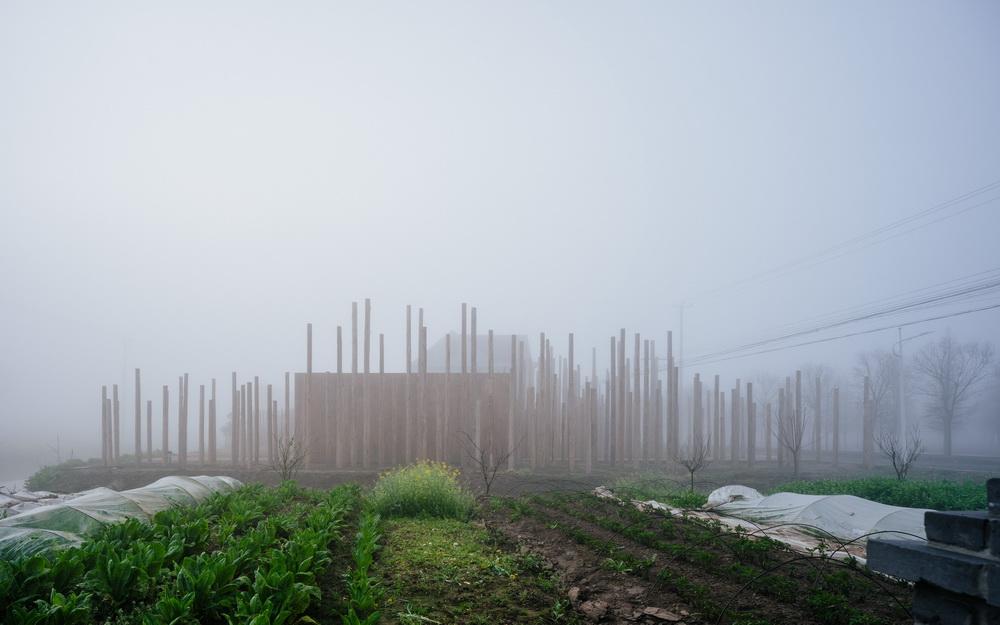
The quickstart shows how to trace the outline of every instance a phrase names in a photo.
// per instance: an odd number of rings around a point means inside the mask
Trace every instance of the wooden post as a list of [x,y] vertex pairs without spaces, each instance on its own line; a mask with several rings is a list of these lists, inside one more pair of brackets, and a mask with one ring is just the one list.
[[411,305],[407,304],[406,309],[406,359],[405,368],[406,372],[404,388],[405,421],[404,428],[403,461],[408,462],[413,459],[413,440],[414,434],[413,421],[412,394],[411,390],[412,382],[412,332]]
[[516,463],[515,456],[516,446],[515,437],[517,429],[515,423],[515,405],[518,400],[518,386],[517,381],[520,373],[517,366],[517,338],[516,334],[511,334],[510,359],[510,365],[509,369],[510,377],[508,416],[508,443],[507,447],[508,459],[508,471],[513,471]]
[[650,412],[650,341],[646,338],[643,343],[642,402],[641,418],[642,422],[641,433],[642,431],[642,461],[648,461],[651,457],[651,453],[650,444],[652,440]]
[[239,430],[239,419],[240,399],[237,381],[237,373],[232,371],[232,396],[231,427],[231,460],[234,465],[238,465],[239,439],[240,435]]
[[168,385],[163,385],[162,390],[162,427],[161,448],[162,460],[164,464],[170,464],[169,453],[169,389]]
[[766,459],[769,463],[772,459],[772,438],[773,434],[772,429],[772,412],[771,403],[767,402],[765,406],[765,431],[766,439],[765,443],[766,455]]
[[428,427],[427,404],[427,327],[421,324],[419,328],[419,343],[418,347],[419,373],[420,377],[418,387],[419,392],[418,399],[418,444],[419,456],[422,460],[427,458]]
[[253,424],[252,428],[253,432],[253,438],[252,442],[253,448],[252,458],[254,464],[259,464],[260,448],[260,419],[261,415],[260,406],[260,385],[259,376],[254,376],[253,387],[253,414],[252,416]]
[[217,443],[216,439],[217,425],[217,396],[216,379],[212,377],[211,384],[211,398],[209,404],[208,431],[208,463],[214,467],[217,463]]
[[450,461],[447,444],[450,440],[449,436],[450,432],[450,416],[451,386],[452,382],[451,371],[451,332],[449,331],[445,337],[445,382],[443,404],[443,422],[440,428],[441,451],[440,452],[441,460],[446,462]]
[[461,309],[461,373],[463,374],[467,373],[467,329],[466,325],[467,313],[467,304],[462,302]]
[[388,423],[384,407],[385,401],[386,386],[384,376],[385,372],[384,357],[384,333],[379,333],[379,368],[378,391],[376,395],[376,405],[374,421],[373,425],[375,429],[375,450],[378,455],[376,462],[385,463],[389,457],[388,452],[387,442],[385,438]]
[[630,421],[632,433],[631,440],[631,455],[635,469],[639,468],[641,459],[640,439],[641,435],[641,403],[642,399],[641,390],[641,339],[639,333],[634,333],[634,352],[632,376],[633,387],[632,404],[632,415]]
[[239,424],[238,430],[240,433],[238,440],[238,450],[237,454],[238,462],[245,463],[248,449],[246,442],[246,417],[248,396],[247,391],[247,384],[240,384],[239,403],[239,411],[236,417]]
[[730,414],[731,423],[730,434],[730,462],[735,464],[739,458],[739,423],[738,410],[739,402],[738,389],[739,381],[737,378],[737,387],[731,389]]
[[719,401],[720,393],[720,375],[715,374],[712,394],[713,416],[713,431],[714,437],[712,458],[716,459],[721,458],[722,444],[720,409]]
[[178,422],[178,439],[177,462],[180,467],[185,467],[187,437],[186,434],[186,415],[184,411],[185,396],[184,381],[184,375],[178,377],[178,393],[177,400]]
[[702,403],[701,382],[699,373],[695,373],[693,381],[692,392],[691,417],[690,426],[692,434],[691,440],[690,453],[693,456],[703,443],[703,430],[701,421]]
[[821,399],[821,383],[820,376],[817,374],[815,378],[815,399],[814,432],[814,438],[815,458],[817,462],[820,462],[822,457],[822,422]]
[[674,360],[673,354],[672,331],[668,331],[667,336],[668,388],[667,408],[668,416],[668,430],[667,435],[668,455],[671,460],[677,460],[679,452],[679,399],[678,368]]
[[180,462],[180,466],[186,466],[188,457],[188,424],[189,410],[188,412],[189,402],[188,375],[186,372],[181,379],[181,396],[180,400],[181,406],[181,411],[183,414],[183,452],[181,452]]
[[199,385],[199,462],[204,467],[206,460],[205,431],[205,385]]
[[362,454],[362,467],[371,468],[371,428],[370,391],[369,383],[370,363],[371,327],[370,323],[371,311],[370,299],[366,298],[364,315],[364,356],[363,367],[364,375],[362,379],[362,434],[361,438]]
[[[291,435],[290,428],[290,416],[291,412],[290,405],[290,372],[284,372],[284,409],[283,422],[284,436],[287,440]],[[338,333],[338,345],[339,343],[339,331]]]
[[576,391],[574,369],[574,334],[569,332],[568,343],[567,378],[568,389],[567,396],[567,422],[566,426],[567,432],[568,460],[570,474],[575,470],[576,436],[575,438],[576,422],[575,414],[576,406]]
[[370,298],[365,298],[364,323],[364,373],[370,373],[371,322],[371,302]]
[[[310,432],[312,409],[312,387],[313,353],[312,324],[307,322],[307,355],[304,400],[302,423],[299,423],[298,414],[296,420],[296,429],[302,442],[306,463],[309,463],[311,445]],[[354,345],[355,349],[354,360],[356,368],[356,358],[357,336],[356,332],[357,306],[356,301],[353,306],[355,332],[354,337]]]
[[136,464],[140,464],[142,456],[141,431],[141,392],[140,369],[136,367],[135,372],[134,395],[134,451]]
[[716,447],[718,454],[717,458],[721,460],[725,459],[725,446],[726,428],[725,424],[726,408],[726,393],[720,390],[718,398],[718,406],[720,417],[720,424],[719,431],[720,439],[717,444]]
[[834,386],[832,393],[832,412],[833,424],[832,441],[833,463],[834,467],[839,466],[839,451],[840,429],[839,398],[839,388]]
[[753,401],[753,386],[751,382],[746,383],[747,392],[746,403],[747,425],[747,457],[748,467],[752,468],[755,462],[756,448],[756,416],[755,411],[756,407]]
[[116,465],[119,461],[120,453],[120,408],[118,392],[118,384],[113,384],[113,398],[112,402],[113,418],[113,460]]
[[608,461],[611,466],[615,466],[617,459],[617,392],[618,388],[617,373],[617,359],[616,336],[610,337],[610,348],[609,389],[607,393],[609,422]]
[[618,346],[618,365],[617,414],[618,418],[616,438],[618,445],[618,456],[623,463],[627,461],[626,452],[627,448],[626,435],[626,423],[627,419],[626,410],[627,392],[625,356],[626,347],[625,336],[625,329],[621,327]]
[[473,374],[477,373],[477,345],[478,341],[477,326],[477,309],[474,305],[471,309],[470,324],[470,353],[471,371]]
[[266,417],[267,419],[266,433],[267,437],[267,456],[269,465],[273,465],[275,461],[274,448],[274,432],[275,412],[273,409],[273,385],[268,383],[266,387],[267,411]]

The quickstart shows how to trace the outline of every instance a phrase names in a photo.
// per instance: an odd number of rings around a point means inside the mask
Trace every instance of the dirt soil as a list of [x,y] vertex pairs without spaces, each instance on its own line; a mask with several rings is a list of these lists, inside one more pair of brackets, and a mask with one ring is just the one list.
[[[587,500],[577,500],[562,508],[532,502],[530,514],[513,514],[507,509],[497,510],[490,521],[509,540],[545,559],[559,571],[575,609],[592,622],[624,624],[635,623],[683,623],[692,624],[725,623],[753,625],[801,624],[836,625],[844,618],[833,603],[828,610],[804,608],[802,597],[831,598],[822,594],[812,594],[819,589],[810,580],[817,569],[825,576],[831,572],[844,575],[842,566],[822,568],[827,563],[797,562],[787,568],[786,578],[796,585],[789,600],[781,600],[718,573],[718,568],[735,563],[722,544],[715,554],[714,565],[700,565],[664,551],[650,548],[586,519],[597,514],[635,525],[635,519],[617,513],[612,504],[605,505]],[[862,623],[892,625],[913,622],[898,605],[883,596],[864,602],[874,613],[862,616]],[[620,571],[625,566],[614,562],[645,562],[649,565],[642,570]],[[889,591],[908,599],[909,589],[895,584]],[[650,514],[647,532],[654,536],[659,521]],[[612,559],[606,551],[595,549],[594,544],[617,548]],[[852,592],[864,593],[869,583],[863,580]],[[595,543],[580,544],[581,532]]]

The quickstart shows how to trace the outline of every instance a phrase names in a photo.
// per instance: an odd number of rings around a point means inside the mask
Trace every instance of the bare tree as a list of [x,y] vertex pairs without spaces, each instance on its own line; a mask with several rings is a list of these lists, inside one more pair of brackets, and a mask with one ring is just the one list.
[[858,355],[857,362],[854,368],[854,375],[859,382],[868,376],[870,383],[870,398],[874,420],[885,428],[895,413],[895,390],[898,383],[898,358],[890,352],[885,350],[872,350]]
[[477,500],[481,502],[489,500],[492,488],[498,473],[502,467],[506,466],[510,457],[515,451],[518,445],[504,449],[496,449],[496,445],[491,442],[483,445],[479,444],[474,437],[463,430],[460,434],[463,439],[463,449],[473,465],[480,486]]
[[901,440],[894,428],[883,428],[875,438],[875,442],[881,453],[889,459],[894,470],[898,481],[903,481],[914,463],[925,450],[920,435],[918,427],[913,426],[908,433],[905,441]]
[[952,453],[952,431],[964,416],[969,401],[979,389],[980,384],[988,377],[993,356],[993,346],[988,343],[960,343],[947,334],[937,341],[927,345],[917,353],[914,359],[914,367],[922,383],[920,389],[929,400],[928,416],[936,427],[940,427],[943,433],[944,453],[949,457]]
[[282,481],[292,480],[301,468],[305,460],[305,450],[301,443],[293,437],[275,436],[274,451],[274,456],[271,462],[271,468],[280,474]]
[[777,397],[777,392],[781,385],[781,379],[775,374],[768,372],[760,372],[755,377],[753,388],[754,396],[758,404],[763,405],[770,403],[774,403]]
[[[779,445],[789,453],[792,459],[794,476],[799,476],[802,449],[805,430],[805,420],[802,410],[796,405],[795,396],[792,392],[787,392],[783,394],[784,403],[779,403],[777,426],[774,434]],[[796,388],[799,395],[801,395],[801,372],[796,372]]]
[[710,464],[711,436],[704,440],[697,440],[682,449],[675,461],[682,466],[688,471],[690,479],[690,491],[694,493],[695,474]]

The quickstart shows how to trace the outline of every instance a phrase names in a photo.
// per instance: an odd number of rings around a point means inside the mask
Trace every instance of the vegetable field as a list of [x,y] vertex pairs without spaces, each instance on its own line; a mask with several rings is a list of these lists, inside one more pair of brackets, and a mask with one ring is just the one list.
[[652,513],[583,493],[538,495],[504,501],[493,511],[496,522],[508,535],[526,537],[536,550],[561,566],[578,610],[600,621],[672,622],[753,625],[804,624],[831,625],[883,625],[909,623],[909,587],[875,576],[854,560],[840,561],[830,557],[838,545],[828,544],[810,554],[799,554],[761,534],[725,531],[720,524],[667,513]]
[[[719,523],[682,514],[645,510],[584,492],[541,492],[515,497],[476,497],[456,468],[437,462],[423,461],[383,473],[369,490],[351,484],[326,491],[304,489],[289,481],[274,489],[256,485],[213,496],[197,506],[164,510],[147,523],[133,520],[105,527],[79,546],[0,564],[0,621],[5,624],[60,625],[99,623],[110,625],[293,625],[306,622],[353,625],[659,623],[698,625],[900,625],[909,621],[910,588],[869,572],[859,561],[832,557],[842,546],[831,540],[808,553],[794,552],[762,531],[728,530]],[[704,496],[677,488],[667,480],[631,476],[614,484],[620,495],[667,500],[677,509],[700,505]]]
[[337,572],[350,566],[352,530],[357,523],[360,495],[357,487],[343,487],[324,493],[300,489],[290,483],[275,489],[252,486],[227,495],[217,496],[196,507],[171,509],[157,514],[150,525],[132,520],[103,529],[80,547],[0,564],[0,621],[11,625],[60,623],[65,625],[95,623],[163,625],[246,623],[261,625],[300,622],[308,618],[330,619],[353,610],[351,601],[345,600],[343,579]]

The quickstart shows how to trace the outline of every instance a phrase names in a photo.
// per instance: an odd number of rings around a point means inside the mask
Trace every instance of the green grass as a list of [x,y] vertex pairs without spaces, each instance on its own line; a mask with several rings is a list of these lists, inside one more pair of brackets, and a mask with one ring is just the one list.
[[789,492],[824,495],[841,494],[852,495],[890,505],[941,510],[984,510],[986,506],[986,493],[985,484],[978,482],[956,482],[945,480],[927,480],[913,479],[902,481],[886,477],[874,477],[846,480],[823,480],[790,482],[774,488],[772,492]]
[[464,520],[470,518],[476,503],[472,494],[459,483],[457,470],[443,463],[428,461],[421,461],[414,464],[392,470],[382,474],[369,495],[369,502],[373,511],[385,518],[414,517],[424,516]]
[[485,529],[465,521],[443,518],[422,517],[397,519],[384,522],[385,543],[374,571],[382,580],[385,595],[381,607],[383,624],[415,625],[421,623],[459,624],[465,625],[510,624],[577,623],[576,616],[568,609],[553,573],[536,557],[530,554],[510,553],[493,542]]
[[691,491],[677,482],[658,475],[639,474],[617,479],[611,487],[616,494],[623,498],[640,500],[654,500],[678,508],[686,509],[699,508],[707,502],[707,496],[696,491]]

